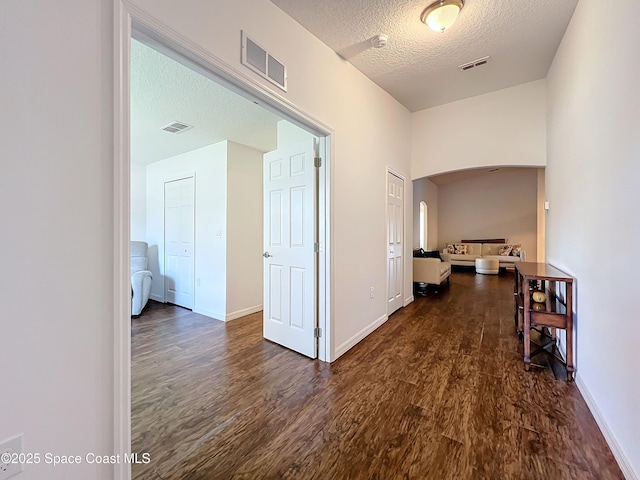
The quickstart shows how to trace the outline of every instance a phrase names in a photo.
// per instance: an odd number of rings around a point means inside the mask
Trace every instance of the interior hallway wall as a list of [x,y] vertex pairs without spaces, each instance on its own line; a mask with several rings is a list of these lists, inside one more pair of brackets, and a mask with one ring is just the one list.
[[263,154],[255,149],[229,141],[227,145],[227,207],[226,216],[227,228],[226,249],[227,253],[226,268],[226,303],[225,320],[229,320],[262,310],[263,302],[263,193]]
[[632,0],[622,0],[616,4],[622,15],[602,15],[602,2],[594,0],[580,0],[551,67],[548,78],[548,166],[546,172],[546,193],[550,206],[546,219],[546,255],[548,261],[576,278],[575,312],[576,320],[577,383],[593,412],[628,478],[640,479],[640,369],[636,368],[640,346],[640,326],[637,302],[637,275],[640,265],[639,256],[626,254],[626,244],[634,245],[640,236],[640,218],[637,211],[640,200],[640,97],[636,94],[640,81],[640,64],[633,60],[638,59],[640,3]]
[[195,244],[194,267],[195,279],[193,311],[221,320],[226,318],[226,240],[227,236],[226,223],[227,195],[227,142],[223,141],[157,162],[147,165],[147,240],[149,244],[149,268],[153,274],[151,298],[158,301],[164,302],[164,182],[195,176]]
[[[4,133],[0,147],[0,217],[2,221],[1,247],[7,252],[0,281],[2,312],[0,316],[0,364],[4,366],[0,399],[0,441],[23,433],[23,452],[51,452],[61,454],[112,453],[114,442],[114,284],[113,261],[114,244],[113,105],[113,1],[107,0],[80,2],[73,0],[0,2],[0,61],[2,76],[0,125]],[[113,465],[88,464],[51,466],[44,462],[26,465],[17,480],[113,479]]]
[[131,216],[130,220],[131,224],[131,241],[146,241],[146,165],[131,163],[131,178],[130,182]]

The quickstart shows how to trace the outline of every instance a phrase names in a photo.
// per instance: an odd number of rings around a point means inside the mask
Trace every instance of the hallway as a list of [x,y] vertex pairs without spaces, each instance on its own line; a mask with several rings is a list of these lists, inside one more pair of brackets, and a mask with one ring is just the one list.
[[313,361],[263,340],[260,312],[225,324],[176,307],[151,302],[140,318],[132,320],[132,419],[133,452],[151,454],[149,465],[133,465],[133,479],[401,479],[623,479],[622,474],[575,384],[565,383],[563,368],[535,368],[526,373],[513,323],[512,272],[483,276],[468,272],[453,272],[450,286],[421,298],[394,314],[385,324],[331,365]]

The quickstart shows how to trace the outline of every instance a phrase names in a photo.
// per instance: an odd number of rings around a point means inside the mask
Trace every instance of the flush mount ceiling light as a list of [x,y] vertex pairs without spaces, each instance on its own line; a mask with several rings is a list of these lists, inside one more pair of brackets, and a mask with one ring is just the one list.
[[464,5],[464,0],[439,0],[427,7],[421,14],[421,20],[433,30],[442,33],[454,23],[460,11]]

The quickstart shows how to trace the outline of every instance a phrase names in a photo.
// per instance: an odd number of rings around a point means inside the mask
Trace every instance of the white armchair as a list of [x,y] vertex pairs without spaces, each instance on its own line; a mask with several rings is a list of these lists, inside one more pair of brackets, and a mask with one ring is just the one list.
[[451,274],[451,262],[442,261],[438,258],[433,258],[413,257],[413,281],[419,283],[439,285],[447,279],[447,283]]
[[130,245],[131,254],[130,261],[132,296],[132,315],[139,315],[149,299],[152,279],[152,273],[147,268],[148,259],[147,258],[147,250],[148,246],[146,242],[132,241]]

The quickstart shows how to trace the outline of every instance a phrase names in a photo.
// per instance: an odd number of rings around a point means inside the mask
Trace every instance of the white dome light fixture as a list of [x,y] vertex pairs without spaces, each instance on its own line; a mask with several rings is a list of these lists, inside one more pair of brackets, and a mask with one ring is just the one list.
[[464,5],[464,0],[439,0],[429,6],[421,13],[421,20],[433,30],[442,33],[454,23],[460,11]]

